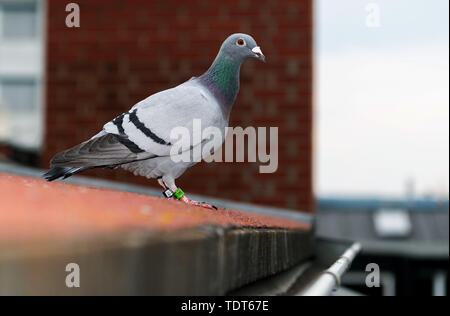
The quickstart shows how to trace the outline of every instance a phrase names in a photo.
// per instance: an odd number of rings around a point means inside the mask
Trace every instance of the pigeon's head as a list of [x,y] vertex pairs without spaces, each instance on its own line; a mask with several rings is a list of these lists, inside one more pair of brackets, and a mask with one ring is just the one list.
[[222,52],[237,60],[238,61],[242,62],[248,58],[256,58],[264,62],[265,62],[265,57],[262,52],[260,48],[256,43],[252,36],[245,34],[241,33],[237,33],[229,36],[223,43],[221,49]]

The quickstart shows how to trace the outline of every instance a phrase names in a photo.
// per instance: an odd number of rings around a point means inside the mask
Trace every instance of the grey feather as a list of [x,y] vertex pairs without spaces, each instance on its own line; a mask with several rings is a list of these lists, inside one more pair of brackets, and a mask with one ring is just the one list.
[[125,139],[122,140],[120,136],[110,134],[106,134],[101,136],[93,138],[76,146],[55,155],[51,161],[51,167],[100,167],[113,166],[138,160],[147,159],[153,157],[154,155],[147,153],[135,153],[132,151],[125,145],[123,143]]

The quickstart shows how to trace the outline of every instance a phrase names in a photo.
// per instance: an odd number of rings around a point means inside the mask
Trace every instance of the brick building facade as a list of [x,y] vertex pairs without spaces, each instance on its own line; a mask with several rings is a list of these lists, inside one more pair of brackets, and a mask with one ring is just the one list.
[[[267,57],[266,65],[254,60],[247,61],[241,71],[241,89],[231,115],[230,126],[279,126],[279,168],[275,174],[259,174],[257,163],[201,163],[187,170],[177,182],[185,191],[224,198],[310,211],[314,210],[312,172],[312,0],[246,1],[167,0],[163,1],[135,0],[120,1],[78,0],[81,11],[81,28],[69,28],[65,26],[65,6],[69,1],[47,0],[46,63],[46,117],[42,166],[47,168],[49,160],[54,154],[94,135],[105,123],[144,98],[158,91],[172,87],[204,72],[212,62],[223,40],[231,33],[242,32],[252,34]],[[123,170],[91,170],[88,175],[158,187],[156,181],[135,176]]]

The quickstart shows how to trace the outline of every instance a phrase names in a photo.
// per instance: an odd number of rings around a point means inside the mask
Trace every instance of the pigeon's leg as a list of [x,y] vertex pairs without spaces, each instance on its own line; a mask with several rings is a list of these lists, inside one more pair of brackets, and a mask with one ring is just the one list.
[[[176,186],[173,180],[169,179],[161,179],[162,184],[163,184],[163,187],[167,187],[172,193],[172,197],[185,203],[190,205],[194,205],[204,207],[210,209],[217,210],[217,207],[213,205],[208,204],[204,202],[199,202],[189,199],[184,193],[181,189]],[[158,183],[159,181],[160,179],[158,179]],[[167,196],[165,193],[164,194]]]
[[173,191],[167,186],[166,185],[162,179],[163,178],[158,178],[157,180],[159,184],[163,187],[164,191],[162,192],[163,196],[167,198],[167,199],[171,199],[173,196]]

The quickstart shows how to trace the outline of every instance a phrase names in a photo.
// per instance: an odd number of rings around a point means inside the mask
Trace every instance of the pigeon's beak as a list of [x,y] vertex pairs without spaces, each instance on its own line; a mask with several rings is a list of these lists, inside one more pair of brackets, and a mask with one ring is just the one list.
[[253,48],[252,50],[253,54],[254,52],[255,58],[257,58],[262,61],[265,62],[265,57],[262,52],[259,46],[257,46]]

